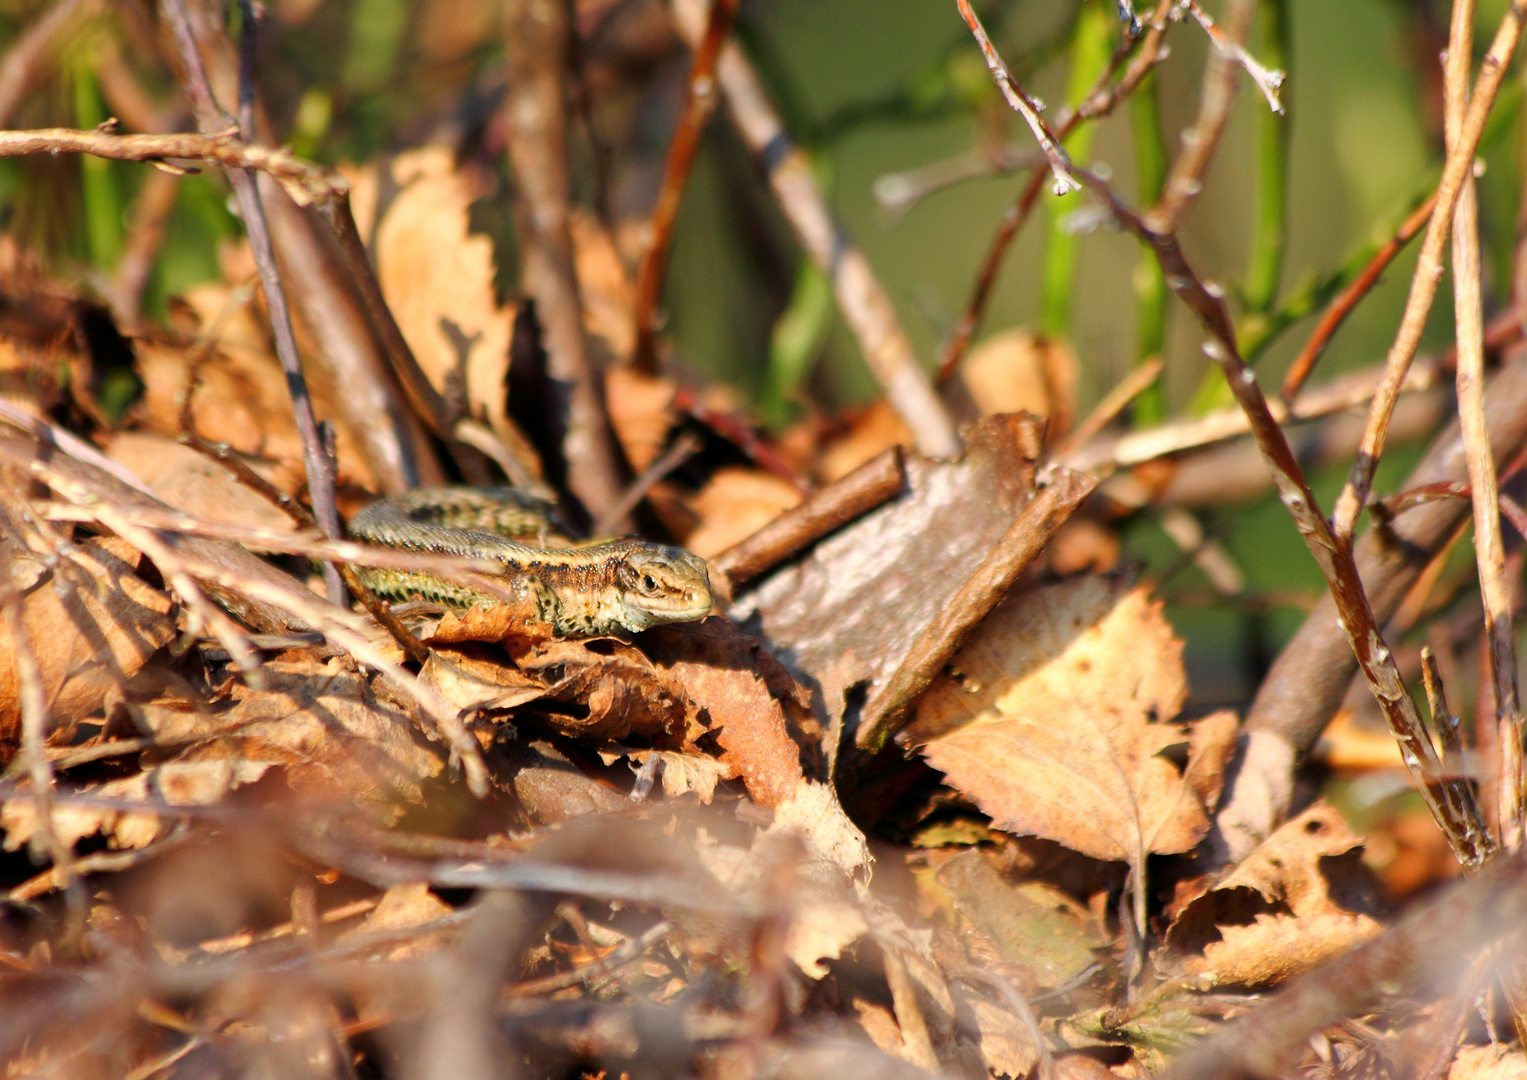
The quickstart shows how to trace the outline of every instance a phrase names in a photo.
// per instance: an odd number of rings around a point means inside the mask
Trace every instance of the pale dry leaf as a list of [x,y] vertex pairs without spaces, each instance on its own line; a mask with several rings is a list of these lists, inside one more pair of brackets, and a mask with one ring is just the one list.
[[863,916],[845,895],[807,889],[794,903],[784,945],[786,955],[810,978],[819,979],[826,977],[830,970],[824,961],[836,959],[851,945],[866,933],[868,925]]
[[1202,955],[1191,958],[1183,965],[1188,974],[1211,978],[1215,984],[1257,988],[1273,986],[1339,955],[1375,937],[1384,929],[1376,920],[1364,914],[1331,911],[1305,917],[1283,914],[1258,914],[1251,924],[1222,927],[1223,939],[1207,946]]
[[1199,952],[1227,928],[1248,923],[1261,914],[1284,913],[1303,918],[1329,914],[1366,914],[1372,905],[1371,884],[1367,871],[1361,864],[1362,840],[1350,830],[1338,810],[1319,801],[1275,831],[1262,845],[1211,889],[1187,903],[1169,928],[1166,941],[1170,949],[1179,953]]
[[423,683],[436,691],[457,710],[501,710],[510,709],[543,696],[547,688],[542,681],[527,676],[502,656],[495,657],[485,651],[437,648],[432,649],[418,676]]
[[1089,578],[1039,589],[1003,603],[982,624],[949,665],[955,674],[941,678],[920,700],[913,734],[927,759],[1004,830],[1049,838],[1092,857],[1139,864],[1147,853],[1181,853],[1194,847],[1209,826],[1206,811],[1194,787],[1162,752],[1188,741],[1184,727],[1156,719],[1175,717],[1187,695],[1179,640],[1146,592],[1109,579]]
[[800,840],[812,862],[834,868],[848,882],[859,880],[867,874],[873,862],[866,836],[844,813],[833,786],[803,778],[790,798],[776,806],[774,819],[768,831],[771,836],[792,835]]
[[375,906],[358,925],[342,934],[341,939],[364,936],[372,933],[412,929],[429,923],[452,914],[454,910],[431,891],[427,882],[411,882],[388,888]]
[[1217,806],[1223,785],[1225,768],[1233,752],[1239,728],[1239,719],[1235,713],[1228,710],[1221,710],[1189,723],[1189,758],[1185,776],[1201,801],[1211,811]]
[[1023,329],[1013,329],[992,336],[973,349],[960,366],[959,375],[968,393],[983,416],[1024,411],[1049,419],[1048,430],[1052,438],[1068,429],[1075,412],[1075,394],[1079,365],[1074,352],[1065,343],[1052,341]]
[[690,502],[690,507],[699,519],[699,525],[685,537],[685,547],[704,558],[714,557],[751,535],[785,511],[800,503],[803,495],[795,486],[781,478],[761,470],[727,467],[716,470],[709,482]]
[[610,235],[593,215],[576,207],[569,217],[577,278],[585,328],[594,339],[602,339],[612,358],[622,360],[632,355],[635,348],[635,289]]
[[615,639],[546,641],[533,647],[516,661],[522,671],[549,684],[545,698],[578,708],[545,715],[547,725],[567,736],[591,742],[621,741],[632,735],[652,739],[672,747],[683,739],[690,710],[684,684],[654,664],[640,649]]
[[[171,599],[136,576],[135,566],[112,552],[104,542],[92,539],[68,548],[58,568],[49,571],[16,537],[0,534],[0,564],[10,585],[21,591],[22,628],[40,671],[51,725],[50,741],[68,742],[77,723],[100,709],[108,693],[139,671],[157,650],[175,638]],[[15,662],[16,647],[5,624],[0,622],[0,757],[8,759],[19,738],[21,720]]]
[[[82,839],[100,834],[112,849],[126,850],[145,847],[162,834],[163,826],[159,816],[147,811],[127,811],[102,805],[91,805],[83,800],[62,802],[54,806],[52,818],[53,833],[66,848],[71,848]],[[0,832],[4,834],[4,850],[17,851],[31,840],[37,829],[37,804],[29,796],[23,795],[5,801],[0,807]],[[80,793],[107,802],[144,802],[151,796],[149,776],[140,773],[98,784],[82,785]]]
[[605,373],[605,397],[611,425],[632,467],[639,471],[648,467],[662,452],[679,418],[673,403],[678,387],[673,380],[661,376],[644,374],[624,366],[612,366]]
[[712,801],[717,784],[724,780],[734,779],[737,773],[732,765],[703,754],[657,750],[636,750],[621,754],[641,766],[656,758],[660,763],[660,774],[663,791],[670,799],[693,793],[701,804],[707,805]]
[[208,522],[239,527],[289,532],[295,528],[292,518],[258,493],[237,481],[229,470],[195,450],[162,435],[126,431],[115,436],[105,450],[107,457],[132,473],[162,501],[170,506]]
[[452,151],[442,146],[428,146],[401,154],[392,163],[393,178],[402,188],[385,211],[376,232],[375,251],[378,277],[383,293],[423,371],[438,391],[446,394],[455,379],[461,379],[471,415],[485,418],[496,429],[504,424],[504,387],[508,369],[513,310],[499,307],[494,292],[494,257],[490,239],[470,233],[469,210],[479,193],[471,179],[455,168]]
[[1459,1048],[1448,1075],[1448,1080],[1527,1080],[1527,1058],[1520,1047],[1501,1043],[1493,1043],[1485,1046],[1463,1046]]
[[957,982],[954,987],[958,1009],[974,1020],[982,1059],[991,1076],[1025,1077],[1030,1075],[1039,1057],[1031,1032],[1008,1005],[997,1003]]

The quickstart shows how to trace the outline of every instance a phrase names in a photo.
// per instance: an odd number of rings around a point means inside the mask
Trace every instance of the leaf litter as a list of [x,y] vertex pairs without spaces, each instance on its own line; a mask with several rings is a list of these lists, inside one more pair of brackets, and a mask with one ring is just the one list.
[[[722,614],[625,638],[555,640],[523,596],[463,613],[398,609],[430,652],[420,670],[379,626],[319,598],[306,556],[331,552],[226,468],[176,441],[183,419],[285,492],[300,491],[301,452],[256,297],[238,274],[185,296],[170,324],[132,342],[144,395],[118,430],[81,426],[106,455],[50,426],[6,433],[0,555],[25,641],[0,649],[0,742],[10,915],[0,926],[0,1056],[24,1072],[146,1076],[185,1060],[207,1075],[255,1069],[271,1075],[389,1075],[458,1026],[465,1041],[511,1040],[528,1074],[780,1075],[831,1070],[898,1076],[1140,1075],[1161,1067],[1161,1054],[1249,1004],[1226,994],[1274,987],[1383,930],[1360,840],[1331,808],[1317,803],[1216,880],[1195,869],[1238,729],[1233,713],[1182,716],[1190,688],[1162,603],[1099,554],[1029,565],[910,703],[890,749],[866,762],[851,749],[863,704],[897,680],[927,633],[1058,472],[1044,454],[1074,410],[1075,357],[1016,330],[972,359],[966,391],[977,413],[958,461],[906,455],[902,491],[743,583]],[[362,235],[374,236],[380,285],[428,379],[512,447],[529,446],[503,400],[515,310],[495,300],[491,246],[467,222],[478,181],[434,147],[353,173]],[[808,420],[760,453],[728,435],[721,394],[692,409],[676,381],[610,370],[611,427],[637,470],[656,462],[684,431],[706,431],[689,463],[649,487],[649,507],[677,541],[713,558],[908,434],[882,404],[833,430]],[[618,356],[630,350],[631,288],[612,239],[590,217],[572,228],[590,335]],[[332,422],[347,504],[379,493],[376,477],[319,378],[318,415]],[[60,388],[23,378],[22,411],[52,418]],[[45,368],[35,347],[0,337],[9,372]],[[1460,1054],[1453,1075],[1506,1075],[1511,1061]],[[1017,403],[1050,414],[1055,430],[1007,410]],[[46,703],[41,725],[25,716],[32,690]]]

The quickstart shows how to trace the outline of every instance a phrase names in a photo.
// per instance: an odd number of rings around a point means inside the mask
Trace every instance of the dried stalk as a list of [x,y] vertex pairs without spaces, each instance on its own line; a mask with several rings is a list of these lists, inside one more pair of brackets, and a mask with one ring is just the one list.
[[[831,279],[837,303],[878,385],[911,432],[917,449],[926,456],[949,458],[959,455],[961,444],[953,422],[931,386],[896,315],[892,302],[861,251],[854,245],[832,213],[804,154],[792,142],[753,68],[733,42],[722,47],[717,70],[730,117],[748,147],[765,161],[769,182],[781,208],[810,259]],[[694,48],[704,31],[704,0],[681,0],[675,4],[675,20],[682,36]]]
[[1517,45],[1527,10],[1527,0],[1513,0],[1503,17],[1480,72],[1454,142],[1447,155],[1437,192],[1436,203],[1426,232],[1397,335],[1386,360],[1385,376],[1368,414],[1363,440],[1347,483],[1338,497],[1333,514],[1334,534],[1350,541],[1357,520],[1371,493],[1373,477],[1384,448],[1388,423],[1441,279],[1443,253],[1460,193],[1473,167],[1475,152],[1490,110]]

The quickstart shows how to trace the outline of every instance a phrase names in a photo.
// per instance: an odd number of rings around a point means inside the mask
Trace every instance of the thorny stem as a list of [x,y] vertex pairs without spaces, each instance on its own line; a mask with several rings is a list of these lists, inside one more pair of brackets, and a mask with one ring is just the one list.
[[[309,493],[320,528],[331,540],[341,537],[341,526],[335,499],[335,481],[332,463],[324,449],[298,352],[287,302],[276,263],[264,209],[252,171],[229,168],[226,173],[235,191],[261,281],[276,350],[292,400],[295,420],[302,446]],[[201,131],[208,134],[225,129],[227,116],[215,102],[183,0],[164,0],[164,9],[173,27]],[[252,101],[253,87],[243,85],[253,66],[251,59],[241,59],[240,134],[247,145],[254,133],[241,122],[246,112],[252,122],[252,104],[246,108],[245,101]],[[324,573],[329,598],[337,605],[344,604],[345,592],[336,566],[325,562]],[[252,13],[246,13],[241,54],[246,56],[255,46],[255,26]]]
[[1333,514],[1334,534],[1349,541],[1359,515],[1371,492],[1374,473],[1382,456],[1388,424],[1406,372],[1417,347],[1441,278],[1443,252],[1461,189],[1473,167],[1475,152],[1491,107],[1517,45],[1527,10],[1527,0],[1514,0],[1503,17],[1468,102],[1454,145],[1450,148],[1438,186],[1436,204],[1425,235],[1397,336],[1386,358],[1386,376],[1371,405],[1361,445],[1348,480],[1339,495]]
[[1251,371],[1237,351],[1234,328],[1221,294],[1208,288],[1189,265],[1175,235],[1156,233],[1142,217],[1126,207],[1100,178],[1078,171],[1085,184],[1106,201],[1116,222],[1152,248],[1173,291],[1188,305],[1210,336],[1203,350],[1220,367],[1247,419],[1277,490],[1327,582],[1355,656],[1398,743],[1407,767],[1462,865],[1477,869],[1493,854],[1496,844],[1484,826],[1471,786],[1465,781],[1446,776],[1375,620],[1354,562],[1350,540],[1337,534],[1320,510],[1301,470]]
[[[1470,481],[1477,562],[1488,644],[1498,740],[1497,785],[1497,831],[1506,850],[1516,850],[1521,844],[1523,797],[1522,720],[1519,706],[1511,591],[1506,578],[1500,516],[1498,482],[1484,409],[1484,361],[1480,255],[1475,186],[1471,176],[1464,178],[1454,213],[1452,240],[1458,359],[1456,378],[1460,423]],[[1464,115],[1473,35],[1473,0],[1455,0],[1447,56],[1444,64],[1446,133],[1449,152],[1455,149]]]

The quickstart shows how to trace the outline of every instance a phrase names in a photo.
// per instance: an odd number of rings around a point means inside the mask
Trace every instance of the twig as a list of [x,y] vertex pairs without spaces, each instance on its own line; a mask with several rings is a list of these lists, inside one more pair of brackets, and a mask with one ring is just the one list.
[[[277,268],[264,208],[252,170],[228,167],[227,174],[237,196],[246,231],[259,272],[276,349],[292,399],[295,423],[301,440],[310,497],[322,531],[332,539],[341,535],[332,462],[324,451],[295,340],[288,305]],[[201,131],[206,134],[226,129],[226,115],[215,103],[183,0],[164,0],[164,10],[172,26]],[[240,137],[247,145],[255,134],[243,121],[252,121],[252,108],[248,103],[253,87],[241,87]],[[336,567],[325,564],[325,577],[331,602],[342,606],[345,592]],[[253,49],[256,24],[248,20],[243,27],[246,53]]]
[[1292,401],[1297,395],[1333,336],[1357,305],[1377,283],[1384,271],[1429,220],[1435,204],[1435,190],[1401,225],[1394,235],[1381,246],[1356,278],[1331,301],[1285,376],[1279,395],[1286,401]]
[[336,190],[346,187],[343,178],[293,156],[289,151],[244,144],[234,129],[214,127],[202,133],[146,134],[117,135],[110,131],[55,128],[0,132],[0,158],[43,153],[85,153],[114,160],[142,162],[163,166],[176,175],[192,171],[171,163],[178,161],[204,161],[229,169],[262,171],[270,174],[299,205],[311,205],[328,199]]
[[659,326],[659,309],[674,226],[704,129],[717,103],[716,64],[739,7],[741,0],[712,0],[704,36],[695,50],[687,82],[684,108],[667,154],[661,189],[648,225],[649,234],[637,271],[634,307],[636,341],[632,364],[637,371],[652,375],[657,369],[656,339]]
[[53,58],[51,54],[62,38],[103,6],[103,0],[56,0],[45,13],[31,24],[8,48],[0,65],[0,128],[9,126],[19,105],[41,76],[44,65]]
[[1078,449],[1104,428],[1140,394],[1154,384],[1165,364],[1158,355],[1133,368],[1104,396],[1072,431],[1053,448],[1051,457],[1064,463]]
[[736,586],[750,580],[899,494],[905,483],[903,457],[899,446],[877,456],[834,483],[814,493],[802,503],[784,512],[759,530],[712,560],[714,566]]
[[1081,186],[1071,173],[1071,162],[1059,140],[1049,129],[1040,115],[1045,107],[1025,92],[1004,64],[968,0],[956,0],[959,11],[977,41],[989,70],[1010,107],[1019,113],[1030,128],[1042,152],[1048,160],[1054,180],[1053,193],[1058,196],[1081,190]]
[[659,920],[641,934],[629,939],[615,950],[595,963],[585,964],[572,969],[508,985],[503,992],[508,997],[537,997],[584,983],[607,970],[617,969],[634,960],[654,944],[674,931],[675,924],[667,920]]
[[1224,11],[1224,28],[1220,32],[1220,46],[1206,65],[1200,96],[1199,112],[1192,127],[1181,134],[1182,151],[1174,163],[1162,196],[1144,216],[1146,224],[1155,234],[1173,233],[1187,211],[1202,191],[1204,177],[1229,120],[1236,93],[1235,60],[1225,52],[1228,46],[1239,47],[1249,33],[1257,0],[1230,0]]
[[[1505,559],[1501,534],[1498,482],[1484,410],[1484,363],[1480,258],[1475,186],[1471,176],[1465,176],[1454,212],[1452,236],[1456,330],[1458,407],[1472,495],[1476,556],[1489,652],[1498,742],[1496,824],[1501,843],[1509,851],[1521,845],[1524,808],[1523,725],[1519,702],[1511,590],[1505,576]],[[1473,36],[1473,0],[1454,0],[1449,46],[1444,67],[1446,132],[1449,150],[1455,149],[1464,115]]]
[[856,746],[869,754],[879,750],[902,726],[907,710],[932,682],[968,634],[1001,601],[1013,584],[1096,485],[1097,479],[1068,469],[1054,468],[1047,486],[1039,490],[977,569],[916,639],[899,668],[866,702],[855,737]]
[[1385,378],[1369,411],[1363,441],[1346,484],[1339,495],[1332,515],[1335,535],[1348,540],[1371,491],[1374,473],[1383,452],[1388,422],[1405,375],[1418,344],[1442,274],[1442,257],[1460,191],[1473,168],[1475,152],[1491,107],[1516,48],[1527,11],[1527,0],[1513,0],[1503,17],[1472,92],[1455,141],[1449,151],[1438,187],[1436,203],[1426,232],[1397,335],[1386,360]]
[[1174,290],[1198,318],[1209,337],[1203,350],[1221,369],[1250,426],[1280,496],[1325,577],[1351,648],[1393,733],[1416,784],[1463,866],[1481,866],[1494,851],[1494,840],[1485,829],[1471,787],[1459,780],[1446,778],[1377,623],[1356,568],[1350,542],[1336,534],[1321,512],[1283,433],[1263,397],[1254,374],[1238,354],[1234,328],[1221,294],[1206,287],[1187,261],[1175,236],[1155,233],[1143,219],[1121,203],[1106,183],[1088,173],[1077,171],[1088,187],[1105,199],[1117,223],[1150,246]]
[[[832,283],[837,304],[883,394],[908,427],[919,451],[929,457],[957,457],[961,444],[953,422],[931,386],[896,315],[894,306],[862,252],[854,245],[832,213],[804,154],[795,146],[752,67],[733,42],[722,47],[717,72],[731,118],[749,149],[764,160],[771,188],[803,248]],[[704,25],[704,0],[678,0],[673,8],[681,36],[693,46],[700,40]]]
[[[312,514],[298,502],[272,484],[231,451],[226,445],[213,445],[188,430],[182,433],[179,441],[223,466],[241,483],[273,503],[289,516],[299,528],[316,529],[317,523]],[[429,659],[429,650],[392,612],[389,606],[366,586],[347,562],[335,562],[336,566],[347,589],[391,636],[410,659],[422,665]]]
[[508,157],[515,180],[514,214],[521,250],[523,290],[534,300],[543,325],[550,376],[568,386],[566,425],[562,447],[568,466],[569,487],[592,517],[614,504],[622,491],[618,460],[584,334],[569,215],[571,194],[567,155],[567,105],[564,82],[571,30],[567,6],[559,0],[511,0],[506,9],[506,63],[509,90],[506,104]]
[[618,500],[595,520],[591,535],[595,537],[606,536],[614,531],[618,523],[630,515],[652,487],[694,455],[703,446],[703,440],[691,430],[680,433],[669,448],[649,465],[627,488]]
[[882,174],[872,183],[871,192],[879,207],[898,216],[929,195],[966,181],[1009,172],[1026,171],[1043,166],[1047,162],[1043,155],[1027,152],[1017,144],[1009,144],[988,149],[971,149],[952,157],[899,172]]
[[[1028,218],[1043,188],[1043,173],[1036,171],[1018,198],[1008,207],[983,259],[972,294],[958,323],[941,350],[938,360],[938,379],[941,384],[953,376],[980,324],[995,284],[997,273],[1012,242]],[[1128,97],[1164,55],[1161,46],[1166,26],[1166,16],[1178,0],[1159,0],[1144,37],[1138,40],[1138,52],[1117,85],[1108,85],[1120,63],[1135,49],[1137,42],[1133,39],[1115,52],[1098,85],[1075,112],[1064,118],[1058,127],[1058,138],[1063,141],[1082,121],[1107,116],[1118,102]]]
[[1203,10],[1195,0],[1180,0],[1181,4],[1197,21],[1223,56],[1241,65],[1266,98],[1269,107],[1273,113],[1280,114],[1284,112],[1278,93],[1286,77],[1286,72],[1267,68],[1257,62],[1238,41],[1229,39]]

